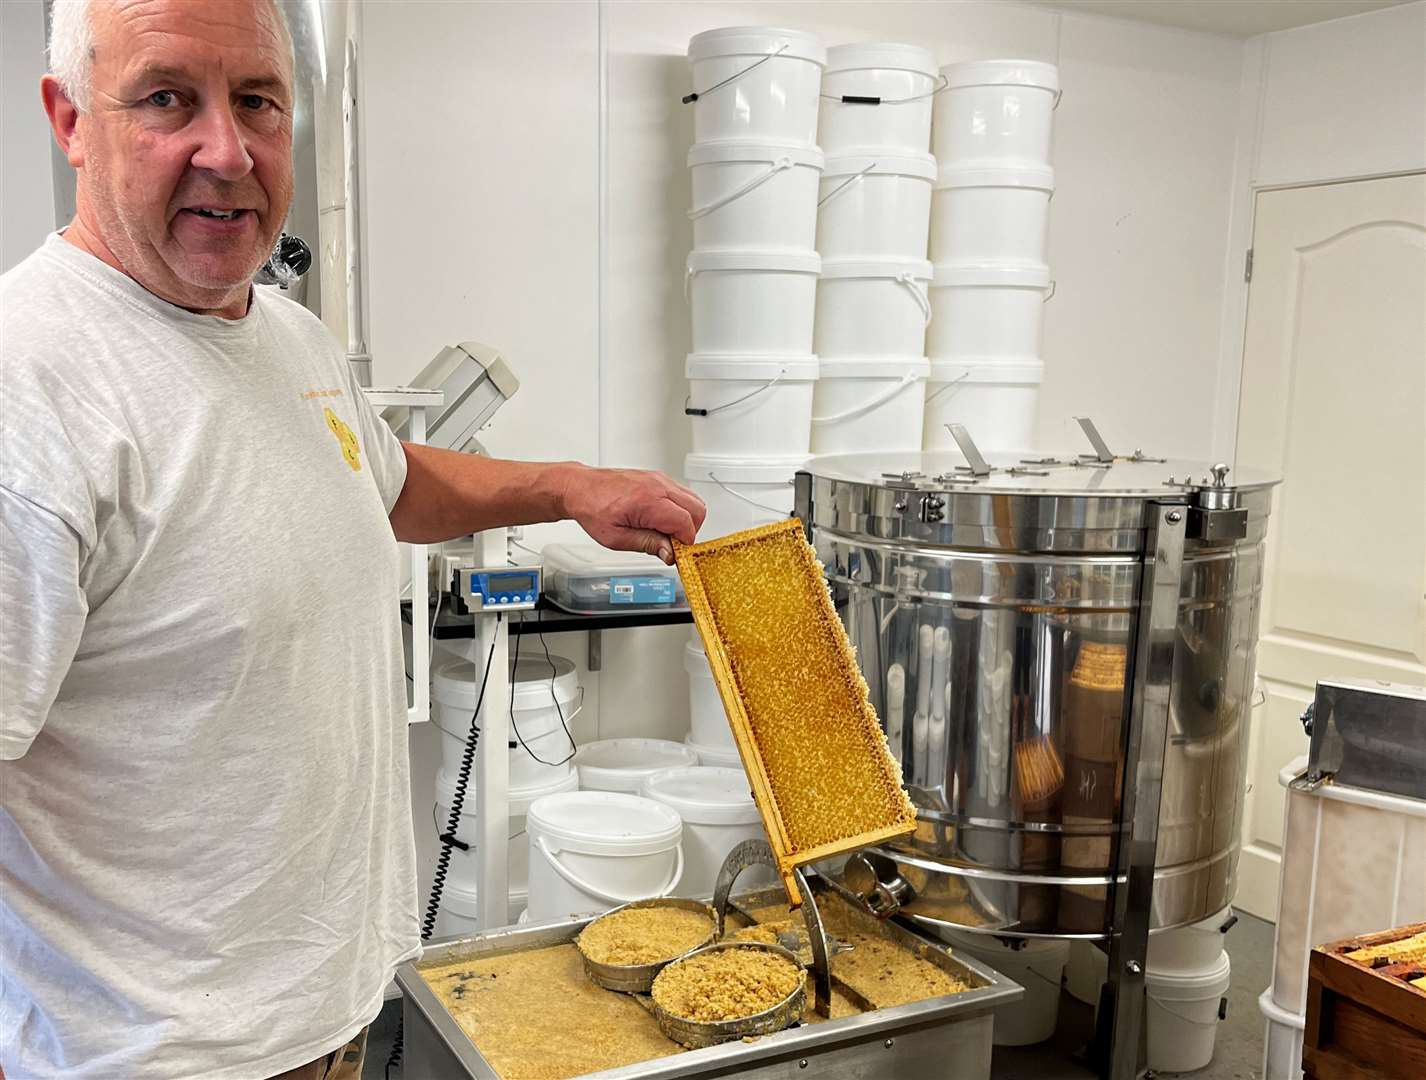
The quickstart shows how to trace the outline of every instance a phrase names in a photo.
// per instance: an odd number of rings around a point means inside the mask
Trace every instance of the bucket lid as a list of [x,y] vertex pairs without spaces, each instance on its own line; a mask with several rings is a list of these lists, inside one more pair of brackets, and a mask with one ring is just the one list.
[[686,670],[691,676],[712,679],[712,675],[705,651],[699,642],[690,641],[685,645],[684,665]]
[[821,379],[856,378],[902,379],[908,377],[926,379],[931,371],[931,361],[923,358],[830,358],[822,361]]
[[908,273],[915,278],[929,283],[933,276],[933,267],[929,261],[909,259],[829,259],[824,262],[822,273],[823,278],[895,278]]
[[[571,766],[552,779],[531,785],[511,786],[508,792],[509,814],[512,818],[523,815],[533,801],[546,795],[577,790],[579,785],[578,774]],[[436,803],[448,810],[454,799],[455,791],[455,778],[442,767],[437,773],[435,787]],[[462,808],[464,817],[474,817],[474,805],[475,779],[473,773],[467,785],[466,798]],[[441,820],[444,826],[444,815]]]
[[778,251],[741,251],[695,250],[690,253],[687,264],[689,272],[753,270],[758,271],[779,271],[818,274],[822,267],[822,260],[816,252]]
[[1043,382],[1044,364],[1042,360],[1028,358],[1009,360],[1001,358],[987,359],[937,359],[930,360],[929,381],[933,383],[961,382],[966,383],[1022,384],[1037,385]]
[[832,47],[827,50],[826,70],[828,74],[833,72],[872,69],[886,69],[910,71],[933,77],[937,75],[937,63],[934,54],[928,49],[910,44],[894,43],[852,43]]
[[687,165],[691,167],[708,164],[731,162],[761,162],[772,163],[785,158],[790,160],[796,165],[822,169],[826,157],[819,148],[800,143],[721,141],[693,143],[687,155]]
[[945,166],[940,168],[936,183],[938,189],[997,187],[1023,188],[1051,192],[1055,190],[1055,175],[1052,167],[1043,165],[985,167]]
[[748,777],[742,769],[702,766],[691,766],[662,771],[647,778],[639,790],[641,795],[673,807],[686,824],[739,825],[761,822],[759,814],[750,792]]
[[824,66],[828,51],[813,34],[795,30],[775,27],[743,26],[712,29],[699,33],[690,39],[687,53],[690,63],[721,56],[759,56],[773,54],[782,49],[778,56],[807,60]]
[[946,78],[948,88],[996,85],[1016,85],[1059,91],[1058,68],[1052,63],[1021,59],[999,59],[956,63],[941,67],[940,74]]
[[1202,969],[1181,972],[1173,971],[1157,971],[1149,967],[1144,973],[1146,989],[1150,997],[1163,1001],[1181,1002],[1206,1000],[1221,997],[1227,990],[1231,981],[1231,962],[1226,952],[1222,952],[1210,966]]
[[685,459],[684,477],[692,481],[716,481],[729,483],[791,484],[795,473],[805,467],[810,459],[808,454],[782,457],[734,458],[690,453]]
[[738,770],[743,770],[741,757],[735,745],[717,745],[695,743],[691,734],[684,739],[684,745],[696,753],[700,761],[707,766],[728,768]]
[[[577,698],[579,691],[575,666],[571,661],[553,654],[548,663],[543,656],[522,656],[512,669],[511,678],[514,685],[513,707],[518,710],[549,709],[557,700],[562,707]],[[438,702],[458,708],[474,709],[478,692],[478,671],[476,665],[464,658],[445,662],[433,672],[433,695]],[[550,725],[551,729],[559,725],[556,716]],[[553,697],[550,691],[553,676]]]
[[867,172],[873,175],[898,175],[933,181],[937,175],[937,165],[934,157],[930,154],[909,155],[893,153],[885,153],[872,149],[847,151],[827,159],[823,174],[826,179],[843,177]]
[[689,354],[686,360],[686,378],[691,379],[766,381],[781,377],[781,381],[815,381],[819,376],[819,359],[814,355],[765,356],[752,354]]
[[527,815],[527,832],[545,837],[553,850],[596,855],[632,856],[658,853],[667,850],[681,839],[683,823],[674,809],[661,803],[631,794],[599,791],[575,791],[544,796],[530,805]]
[[964,286],[991,286],[1048,289],[1050,282],[1049,267],[1043,264],[1019,266],[1009,265],[986,265],[941,263],[934,267],[933,287]]
[[636,792],[643,780],[654,773],[672,768],[696,765],[697,761],[692,752],[679,743],[660,739],[625,738],[604,740],[587,744],[579,749],[574,760],[579,773],[582,788]]

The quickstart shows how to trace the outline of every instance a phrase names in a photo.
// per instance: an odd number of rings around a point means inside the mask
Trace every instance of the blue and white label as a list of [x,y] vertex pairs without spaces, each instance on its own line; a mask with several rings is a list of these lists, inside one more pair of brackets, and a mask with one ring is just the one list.
[[610,582],[610,603],[615,604],[640,605],[672,605],[675,598],[675,579],[668,577],[631,577],[627,578],[613,578]]

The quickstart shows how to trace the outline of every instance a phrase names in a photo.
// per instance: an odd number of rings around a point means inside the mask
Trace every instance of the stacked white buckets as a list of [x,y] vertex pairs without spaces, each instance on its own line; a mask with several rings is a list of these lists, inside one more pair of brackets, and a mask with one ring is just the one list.
[[[574,747],[566,731],[579,712],[581,693],[573,663],[555,655],[548,664],[543,658],[522,658],[513,670],[510,709],[512,746],[509,750],[509,919],[513,922],[527,902],[528,848],[526,842],[526,817],[531,805],[543,796],[576,790],[579,780],[573,763]],[[466,742],[476,704],[480,671],[467,659],[454,659],[437,667],[432,676],[432,719],[441,736],[442,764],[436,780],[435,826],[439,834],[446,830]],[[455,835],[468,849],[453,848],[443,887],[436,931],[441,936],[479,930],[477,893],[478,871],[474,771],[467,782],[461,817]]]
[[686,283],[692,326],[692,349],[687,361],[692,450],[686,461],[685,478],[709,506],[704,535],[716,536],[785,518],[792,511],[792,475],[807,462],[818,360],[813,351],[814,308],[821,261],[815,249],[817,202],[825,158],[816,144],[819,98],[827,50],[809,33],[769,27],[733,27],[706,31],[693,37],[688,46],[696,140],[688,155],[692,195],[693,249],[688,259]]
[[[812,34],[770,27],[733,27],[706,31],[693,37],[688,47],[696,139],[688,154],[692,195],[693,249],[688,260],[686,281],[692,328],[692,350],[686,368],[692,449],[685,463],[685,478],[709,507],[702,536],[715,537],[784,519],[792,512],[794,473],[808,462],[818,361],[813,344],[817,281],[823,264],[816,250],[818,200],[825,158],[816,141],[826,50]],[[702,764],[742,769],[702,647],[695,635],[686,652],[693,720],[687,743]]]
[[928,343],[931,370],[926,399],[923,447],[934,450],[955,445],[945,425],[963,423],[983,450],[1023,450],[1032,447],[1043,361],[1039,358],[1043,304],[1053,289],[1046,259],[1048,211],[1055,184],[1050,158],[1053,111],[1060,93],[1056,66],[1026,60],[989,60],[950,65],[940,70],[945,87],[935,100],[934,146],[938,167],[931,218],[932,314]]
[[827,156],[817,217],[817,244],[823,260],[814,339],[822,370],[815,392],[811,448],[814,454],[919,450],[928,366],[924,345],[932,313],[928,291],[933,273],[926,255],[936,164],[929,151],[933,99],[937,88],[936,63],[932,52],[909,44],[848,44],[829,49],[819,126],[820,142]]

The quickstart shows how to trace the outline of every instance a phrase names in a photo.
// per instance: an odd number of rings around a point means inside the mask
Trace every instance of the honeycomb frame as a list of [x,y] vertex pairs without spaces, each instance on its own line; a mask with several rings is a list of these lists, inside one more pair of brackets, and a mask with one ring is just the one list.
[[[796,867],[906,835],[916,828],[915,810],[904,789],[900,767],[892,756],[847,635],[833,606],[822,566],[805,537],[802,523],[795,518],[690,546],[674,543],[675,557],[688,602],[774,854],[783,886],[793,907],[800,906],[801,897],[792,875]],[[805,843],[811,825],[787,817],[798,809],[779,796],[779,778],[771,773],[758,735],[759,717],[751,715],[735,659],[738,643],[731,641],[710,597],[704,570],[711,562],[734,552],[755,552],[770,547],[781,555],[791,554],[794,569],[807,580],[805,609],[793,614],[803,624],[786,632],[826,649],[826,675],[833,694],[841,697],[853,743],[848,771],[858,770],[882,804],[877,808],[866,798],[861,806],[877,823],[840,836],[825,835],[818,842]]]

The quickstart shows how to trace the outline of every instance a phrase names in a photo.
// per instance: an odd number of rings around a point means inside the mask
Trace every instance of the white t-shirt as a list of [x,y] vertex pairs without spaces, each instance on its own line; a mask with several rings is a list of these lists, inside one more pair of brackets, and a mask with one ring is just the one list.
[[57,236],[0,280],[0,1062],[9,1078],[261,1078],[301,1065],[339,1046],[375,1017],[395,966],[419,952],[400,630],[398,549],[387,516],[406,479],[404,451],[359,392],[331,335],[300,305],[260,288],[246,317],[233,321],[183,312]]

